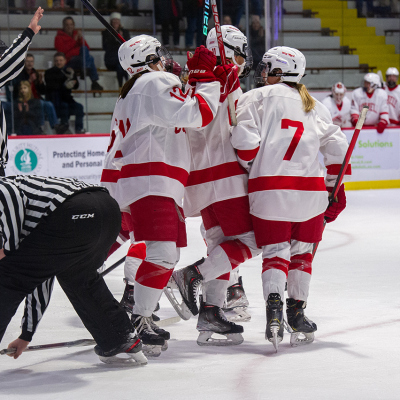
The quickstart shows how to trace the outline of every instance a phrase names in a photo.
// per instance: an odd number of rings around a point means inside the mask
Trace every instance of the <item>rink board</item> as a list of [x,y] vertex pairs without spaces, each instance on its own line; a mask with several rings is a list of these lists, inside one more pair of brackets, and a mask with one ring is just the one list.
[[[9,160],[6,171],[6,175],[31,174],[46,176],[55,176],[75,178],[90,183],[99,183],[107,147],[109,142],[109,134],[85,135],[45,136],[17,136],[9,137],[8,145],[9,153]],[[400,128],[395,127],[386,129],[383,134],[378,134],[375,129],[363,129],[359,136],[351,159],[352,167],[352,180],[346,184],[346,189],[367,189],[400,188]],[[343,128],[349,142],[354,132],[354,128]]]

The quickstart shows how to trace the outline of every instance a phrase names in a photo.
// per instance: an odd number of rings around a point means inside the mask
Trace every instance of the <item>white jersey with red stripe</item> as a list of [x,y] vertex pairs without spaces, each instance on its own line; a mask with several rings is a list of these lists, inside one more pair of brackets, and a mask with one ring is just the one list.
[[[328,193],[325,186],[333,187],[348,147],[346,137],[338,126],[334,125],[328,109],[316,100],[316,106],[311,112],[305,113],[300,95],[297,90],[283,83],[252,90],[242,95],[238,102],[237,113],[238,125],[232,129],[232,144],[238,151],[239,161],[245,166],[252,161],[249,176],[249,185],[250,213],[260,218],[270,220],[300,222],[310,219],[324,212],[328,205]],[[318,160],[319,150],[323,155],[327,173],[324,183],[324,171]],[[259,147],[257,155],[253,155]],[[351,172],[349,167],[346,172]]]
[[388,98],[387,94],[384,89],[379,88],[374,90],[373,93],[369,93],[365,92],[363,88],[361,87],[356,89],[352,92],[351,113],[351,118],[358,119],[362,109],[366,104],[369,108],[364,125],[369,126],[373,126],[377,125],[381,121],[389,124],[389,110],[387,102]]
[[123,209],[141,198],[152,195],[173,198],[178,205],[182,205],[185,185],[189,176],[190,160],[189,147],[185,127],[202,127],[210,123],[216,114],[219,100],[219,82],[198,83],[195,91],[192,95],[182,94],[179,78],[168,72],[151,72],[139,77],[126,97],[117,101],[112,119],[110,144],[107,150],[101,181]]
[[386,92],[388,96],[388,101],[387,99],[389,111],[389,118],[390,124],[399,125],[400,123],[400,86],[396,85],[394,88],[390,88],[386,86],[385,87]]
[[[238,162],[235,152],[230,141],[230,119],[228,109],[228,99],[219,105],[217,114],[212,122],[203,129],[187,129],[191,155],[190,175],[185,189],[184,204],[184,211],[186,216],[196,216],[201,210],[214,203],[220,201],[240,197],[247,195],[247,188],[248,174]],[[243,93],[238,83],[238,88],[231,93],[235,103]]]
[[331,95],[329,95],[322,100],[322,104],[324,104],[328,109],[332,117],[333,123],[341,127],[351,126],[350,115],[351,102],[348,97],[344,97],[341,105],[339,106]]

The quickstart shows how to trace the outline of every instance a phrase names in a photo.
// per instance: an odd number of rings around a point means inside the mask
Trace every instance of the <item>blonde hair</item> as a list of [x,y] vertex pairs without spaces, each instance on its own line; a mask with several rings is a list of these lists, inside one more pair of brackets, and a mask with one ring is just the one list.
[[290,86],[296,89],[299,93],[301,97],[303,106],[303,109],[307,114],[315,108],[316,103],[314,99],[309,93],[305,85],[304,84],[288,82],[283,82]]
[[[31,100],[33,97],[32,90],[30,82],[25,80],[26,81],[21,81],[19,85],[19,101],[26,101]],[[23,97],[21,93],[21,90],[22,86],[25,86],[29,88],[29,90],[28,95],[26,100]]]

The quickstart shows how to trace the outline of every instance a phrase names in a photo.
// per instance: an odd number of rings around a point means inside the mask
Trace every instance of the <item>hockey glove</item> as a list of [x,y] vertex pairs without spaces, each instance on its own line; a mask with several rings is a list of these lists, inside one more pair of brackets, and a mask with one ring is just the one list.
[[209,82],[217,80],[212,72],[216,64],[216,56],[209,50],[203,46],[201,46],[197,48],[194,54],[190,59],[190,52],[187,53],[188,59],[187,64],[189,71],[189,84],[194,86],[196,82]]
[[351,115],[351,120],[352,126],[355,126],[357,124],[359,117],[360,116],[356,114],[352,114],[354,115]]
[[380,121],[377,126],[377,128],[376,128],[378,133],[381,134],[382,134],[387,126],[387,123],[384,121]]
[[[344,189],[344,185],[342,184],[339,189],[337,196],[332,203],[327,209],[325,212],[325,219],[327,223],[333,222],[341,212],[345,209],[346,205],[346,197]],[[327,187],[328,193],[332,193],[333,188],[329,187]]]
[[229,94],[235,90],[240,87],[239,79],[237,72],[238,68],[233,64],[227,65],[220,65],[216,66],[213,72],[216,78],[221,84],[220,95],[220,102],[223,103]]

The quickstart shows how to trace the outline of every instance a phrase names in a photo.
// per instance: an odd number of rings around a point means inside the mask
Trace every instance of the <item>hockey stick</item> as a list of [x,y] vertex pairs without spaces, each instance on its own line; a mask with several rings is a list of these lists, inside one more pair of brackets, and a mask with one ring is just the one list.
[[[210,0],[214,19],[216,33],[220,55],[222,65],[226,65],[226,58],[223,40],[220,22],[216,1],[217,0]],[[230,118],[232,126],[237,126],[237,120],[236,116],[234,103],[233,101],[232,94],[228,94],[228,105]]]
[[[360,132],[364,123],[368,109],[368,106],[363,106],[360,117],[358,120],[350,143],[340,170],[338,175],[330,197],[329,202],[328,208],[331,206],[335,199],[344,178],[345,173],[350,162],[350,159],[353,151]],[[313,249],[312,255],[314,259],[314,257],[318,247],[319,242],[314,244]],[[323,229],[325,229],[326,224],[326,220],[324,220],[324,225]]]
[[88,10],[92,12],[93,15],[97,17],[97,18],[104,26],[121,44],[125,42],[125,39],[111,26],[97,10],[90,2],[89,0],[81,0],[81,2],[85,5]]
[[[70,347],[87,346],[94,345],[96,344],[95,340],[91,339],[81,339],[79,340],[65,342],[49,344],[30,346],[29,346],[23,351],[25,352],[50,349],[65,347]],[[10,354],[14,354],[17,350],[14,348],[7,348],[9,349],[4,349],[0,351],[0,355]]]
[[206,41],[208,33],[209,12],[209,8],[210,0],[205,0],[204,8],[203,13],[203,41],[205,47],[206,45]]
[[117,261],[108,268],[99,274],[100,277],[103,277],[116,268],[125,261],[126,257],[125,255],[124,257]]

